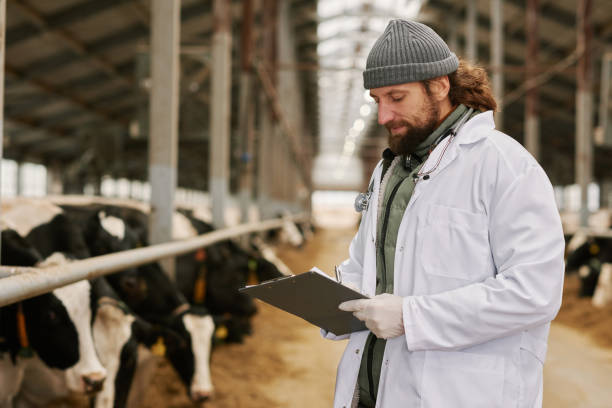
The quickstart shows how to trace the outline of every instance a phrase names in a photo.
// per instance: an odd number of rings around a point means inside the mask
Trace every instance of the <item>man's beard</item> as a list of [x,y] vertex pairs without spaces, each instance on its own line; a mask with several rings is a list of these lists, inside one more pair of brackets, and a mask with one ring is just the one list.
[[[440,111],[439,107],[435,102],[432,97],[428,95],[422,114],[420,116],[424,119],[418,123],[411,124],[404,120],[400,120],[389,123],[385,125],[389,133],[388,141],[390,149],[397,155],[407,155],[414,152],[419,145],[436,129]],[[403,126],[407,129],[402,133],[393,135],[390,129]]]

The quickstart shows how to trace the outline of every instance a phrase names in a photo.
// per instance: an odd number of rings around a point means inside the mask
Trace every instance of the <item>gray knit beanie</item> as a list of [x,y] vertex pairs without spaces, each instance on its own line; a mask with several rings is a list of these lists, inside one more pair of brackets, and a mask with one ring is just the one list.
[[457,70],[459,62],[457,56],[451,52],[442,38],[429,27],[423,24],[412,21],[398,19],[390,22],[381,37],[376,41],[367,58],[366,69],[363,74],[365,88],[369,89],[410,82],[415,82],[449,74]]

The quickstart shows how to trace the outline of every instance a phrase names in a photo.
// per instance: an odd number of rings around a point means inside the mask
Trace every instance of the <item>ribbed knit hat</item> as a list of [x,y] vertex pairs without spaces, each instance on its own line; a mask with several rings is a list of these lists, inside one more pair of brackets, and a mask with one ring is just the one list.
[[417,22],[397,19],[390,22],[381,37],[376,41],[367,58],[366,69],[363,74],[365,88],[369,89],[410,82],[415,82],[449,74],[457,70],[459,62],[457,56],[451,52],[442,38],[429,27]]

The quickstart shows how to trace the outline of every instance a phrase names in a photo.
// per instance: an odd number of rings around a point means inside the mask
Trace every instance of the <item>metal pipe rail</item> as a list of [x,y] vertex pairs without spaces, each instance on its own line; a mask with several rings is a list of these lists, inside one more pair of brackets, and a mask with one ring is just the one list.
[[589,237],[598,238],[612,238],[612,229],[605,229],[583,228],[579,228],[573,233],[582,233]]
[[90,279],[133,267],[188,253],[215,243],[249,233],[258,232],[282,227],[283,223],[287,221],[299,221],[308,218],[305,213],[254,223],[249,223],[214,231],[191,238],[154,245],[76,261],[61,265],[38,268],[0,266],[0,307],[43,294],[60,287],[85,279]]

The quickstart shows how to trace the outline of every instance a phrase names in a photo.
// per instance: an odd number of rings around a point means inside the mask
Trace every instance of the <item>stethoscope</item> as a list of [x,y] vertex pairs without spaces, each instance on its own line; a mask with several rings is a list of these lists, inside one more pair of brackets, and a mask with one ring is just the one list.
[[[448,147],[463,125],[470,117],[474,110],[473,108],[469,108],[467,111],[456,124],[432,143],[429,153],[445,138],[449,136],[446,144],[435,165],[429,170],[425,172],[419,172],[413,176],[413,182],[416,184],[420,179],[427,180],[430,178],[430,174],[434,172],[438,167]],[[355,200],[354,205],[356,211],[361,212],[367,210],[373,190],[374,183],[373,179],[366,192],[358,194]]]

